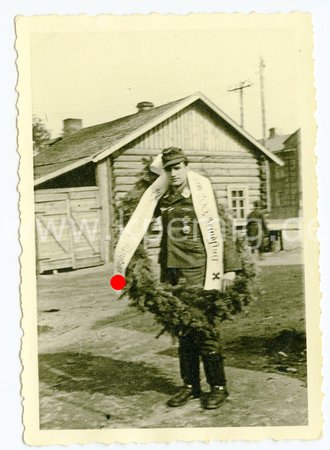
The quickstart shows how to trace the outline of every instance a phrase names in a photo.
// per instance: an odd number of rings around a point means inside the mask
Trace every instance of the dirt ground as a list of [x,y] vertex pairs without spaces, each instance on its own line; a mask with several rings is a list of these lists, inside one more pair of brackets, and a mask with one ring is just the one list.
[[[260,280],[262,288],[260,298],[250,306],[249,310],[237,317],[234,321],[223,323],[222,332],[230,395],[228,400],[219,410],[207,411],[201,408],[200,400],[194,400],[183,407],[174,409],[166,406],[166,401],[181,383],[178,366],[176,342],[169,336],[155,337],[161,329],[150,314],[143,314],[129,307],[127,300],[119,300],[109,286],[110,266],[38,277],[39,372],[40,382],[40,428],[45,429],[62,429],[194,427],[259,426],[302,425],[307,424],[307,406],[305,337],[304,328],[303,273],[299,252],[279,254],[267,255],[260,263]],[[203,378],[203,390],[207,391],[208,387]]]

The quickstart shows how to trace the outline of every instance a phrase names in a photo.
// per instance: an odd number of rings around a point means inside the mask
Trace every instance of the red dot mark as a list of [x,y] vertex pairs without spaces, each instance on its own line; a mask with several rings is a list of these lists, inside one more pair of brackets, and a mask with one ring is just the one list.
[[120,290],[124,288],[126,284],[126,280],[125,277],[119,274],[118,274],[111,277],[110,282],[111,287],[115,290]]

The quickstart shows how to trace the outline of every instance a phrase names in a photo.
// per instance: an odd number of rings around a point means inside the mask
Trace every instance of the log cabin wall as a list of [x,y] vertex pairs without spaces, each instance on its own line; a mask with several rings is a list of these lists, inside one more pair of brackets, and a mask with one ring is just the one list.
[[231,187],[244,186],[248,192],[248,205],[246,205],[246,213],[252,206],[254,201],[260,199],[260,166],[257,158],[248,146],[235,137],[234,133],[221,124],[209,113],[193,105],[187,108],[153,129],[125,148],[121,150],[114,156],[112,172],[114,191],[114,202],[116,207],[127,191],[131,190],[142,169],[142,157],[149,156],[155,156],[164,148],[171,146],[177,146],[183,149],[189,160],[189,166],[194,170],[210,178],[218,201],[230,207],[228,203],[228,193]]
[[[260,161],[249,146],[237,137],[225,122],[221,123],[218,116],[195,104],[181,111],[114,154],[111,158],[111,180],[113,195],[114,220],[120,216],[120,200],[135,184],[143,167],[142,158],[148,156],[155,156],[165,148],[171,146],[177,146],[183,149],[189,160],[189,167],[194,170],[210,178],[218,202],[223,204],[231,210],[238,223],[244,223],[244,219],[253,207],[253,202],[260,199],[261,184],[260,175]],[[244,196],[244,206],[240,210],[239,205],[240,200],[239,195]],[[237,206],[236,211],[232,208],[234,204]],[[111,224],[116,229],[118,224]]]

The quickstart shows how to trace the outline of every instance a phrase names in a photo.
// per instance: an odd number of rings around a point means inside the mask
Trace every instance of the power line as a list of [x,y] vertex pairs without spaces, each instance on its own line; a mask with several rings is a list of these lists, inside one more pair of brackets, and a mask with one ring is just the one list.
[[252,84],[249,80],[244,80],[246,81],[240,82],[239,86],[238,86],[234,88],[228,89],[228,92],[232,92],[239,91],[240,97],[240,105],[241,123],[241,127],[244,128],[244,114],[243,95],[243,91],[244,89],[249,87],[253,85]]

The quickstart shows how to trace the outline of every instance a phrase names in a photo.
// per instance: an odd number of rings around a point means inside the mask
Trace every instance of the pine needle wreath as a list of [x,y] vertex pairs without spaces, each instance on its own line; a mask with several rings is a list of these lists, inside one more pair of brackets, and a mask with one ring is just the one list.
[[[246,240],[242,236],[236,240],[236,247],[241,259],[242,269],[237,275],[232,285],[224,293],[214,289],[206,291],[202,288],[189,286],[182,282],[175,286],[159,282],[152,268],[152,263],[144,246],[140,243],[128,267],[126,274],[127,283],[120,297],[128,296],[130,301],[129,305],[137,308],[142,311],[146,310],[154,314],[156,320],[162,327],[162,332],[167,332],[177,337],[194,332],[196,338],[203,339],[216,336],[218,332],[217,323],[226,320],[232,320],[234,315],[243,311],[250,302],[256,297],[258,290],[256,283],[257,269],[249,251]],[[133,212],[144,191],[157,177],[149,170],[150,160],[144,159],[144,169],[139,180],[134,187],[122,200],[121,206],[124,213],[124,220],[127,221]],[[230,216],[224,207],[219,205],[219,215],[225,220],[227,237],[232,229]]]

